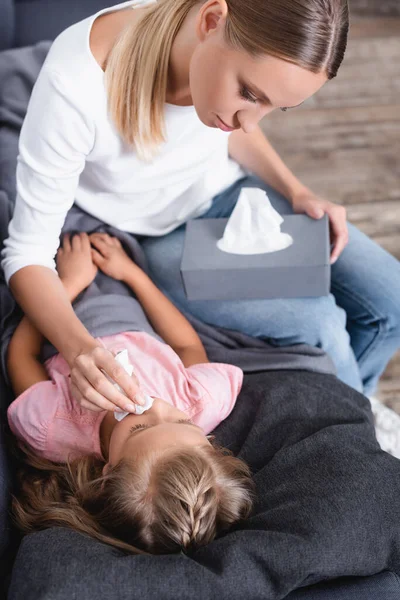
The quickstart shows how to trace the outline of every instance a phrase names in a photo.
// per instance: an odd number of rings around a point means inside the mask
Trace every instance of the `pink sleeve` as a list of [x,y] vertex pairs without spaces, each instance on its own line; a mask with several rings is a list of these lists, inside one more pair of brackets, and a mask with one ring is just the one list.
[[71,397],[67,375],[53,370],[53,381],[43,381],[32,386],[22,394],[8,407],[8,418],[11,429],[16,436],[26,442],[41,456],[55,462],[65,462],[70,458],[92,454],[101,457],[100,438],[100,428],[101,422],[105,415],[105,411],[93,412],[83,408]]
[[[242,386],[243,378],[243,373],[241,369],[233,365],[222,363],[203,363],[190,366],[186,369],[190,382],[191,386],[196,387],[198,392],[203,392],[204,399],[200,401],[201,411],[194,420],[207,434],[211,431],[229,415],[233,409]],[[207,398],[209,402],[203,402]]]
[[46,447],[49,424],[52,422],[57,405],[57,387],[51,380],[39,382],[30,387],[13,401],[10,405],[7,412],[8,420],[11,431],[20,439],[28,443],[38,454],[43,455]]

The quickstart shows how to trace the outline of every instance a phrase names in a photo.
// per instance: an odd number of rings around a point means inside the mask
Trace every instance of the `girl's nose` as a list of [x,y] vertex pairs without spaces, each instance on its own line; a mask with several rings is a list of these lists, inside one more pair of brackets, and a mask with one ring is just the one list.
[[166,417],[171,409],[171,406],[166,402],[159,398],[154,398],[154,401],[151,409],[153,417],[160,420],[161,421],[165,420]]

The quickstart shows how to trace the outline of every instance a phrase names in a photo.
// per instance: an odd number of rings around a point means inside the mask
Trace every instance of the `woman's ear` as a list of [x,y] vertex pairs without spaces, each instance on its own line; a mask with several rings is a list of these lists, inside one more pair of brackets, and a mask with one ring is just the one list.
[[197,18],[196,29],[199,39],[203,41],[206,34],[215,29],[219,25],[223,25],[228,13],[228,7],[225,0],[215,0],[213,4],[207,6],[205,10],[205,16],[203,20],[202,6],[199,11],[200,18]]

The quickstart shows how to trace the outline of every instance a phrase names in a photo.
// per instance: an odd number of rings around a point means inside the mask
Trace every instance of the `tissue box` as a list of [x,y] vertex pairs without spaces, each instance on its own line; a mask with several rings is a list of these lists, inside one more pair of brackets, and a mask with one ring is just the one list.
[[274,298],[314,297],[328,295],[330,290],[330,263],[329,220],[327,214],[318,221],[305,215],[285,215],[280,231],[290,234],[294,241],[290,247],[276,252],[251,255],[241,255],[224,252],[218,249],[216,243],[222,236],[228,219],[194,219],[187,223],[181,266],[181,274],[186,295],[189,300],[228,300]]

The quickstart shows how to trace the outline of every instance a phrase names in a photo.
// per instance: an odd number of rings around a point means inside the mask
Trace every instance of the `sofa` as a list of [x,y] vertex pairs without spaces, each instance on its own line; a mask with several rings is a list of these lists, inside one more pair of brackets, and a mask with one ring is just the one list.
[[[357,576],[347,575],[346,564],[352,565],[350,573],[356,563],[357,546],[349,533],[348,554],[343,553],[341,573],[329,569],[329,562],[340,564],[338,556],[330,556],[333,532],[345,537],[351,529],[350,511],[347,524],[331,524],[335,531],[318,530],[322,566],[327,579],[309,571],[296,589],[285,595],[281,583],[272,571],[268,577],[260,556],[237,553],[247,547],[239,530],[232,534],[233,543],[225,548],[223,561],[217,549],[208,553],[200,552],[196,557],[196,569],[188,557],[159,557],[155,559],[160,580],[155,583],[149,562],[137,557],[121,557],[116,561],[115,551],[73,532],[55,528],[27,536],[23,541],[11,523],[8,510],[14,475],[17,465],[10,451],[12,444],[6,420],[6,409],[13,398],[4,376],[4,363],[0,370],[0,537],[1,575],[4,596],[8,593],[11,600],[21,599],[28,600],[86,598],[132,599],[138,597],[149,599],[170,598],[240,598],[251,599],[285,598],[293,600],[394,600],[400,598],[400,553],[393,552],[389,562],[383,549],[378,561],[380,537],[370,539],[364,547],[371,553],[371,564],[360,565]],[[42,41],[50,41],[67,26],[113,3],[102,0],[0,0],[0,51],[32,46]],[[370,454],[377,478],[382,467],[387,478],[397,473],[397,461],[378,450],[373,439],[373,427],[369,404],[363,396],[351,390],[331,376],[298,373],[295,378],[299,386],[309,386],[316,410],[323,412],[329,408],[320,398],[328,377],[329,388],[336,398],[347,397],[347,402],[342,403],[343,419],[354,428],[355,438],[361,424],[367,438],[364,456]],[[230,419],[219,427],[220,439],[238,452],[245,447],[237,435],[248,418],[247,436],[254,426],[254,418],[263,419],[264,403],[276,401],[265,392],[269,385],[283,401],[292,388],[286,372],[277,375],[258,373],[246,376],[241,400]],[[13,197],[1,179],[2,171],[0,167],[0,199],[4,204],[0,226],[0,239],[4,240],[12,210]],[[6,294],[1,296],[0,305],[1,326],[5,329],[8,315],[16,308]],[[354,454],[354,480],[359,482],[360,490],[370,467],[367,460],[360,467]],[[319,448],[321,462],[316,465],[314,456],[310,460],[310,481],[312,481],[312,466],[322,469],[325,448],[327,457],[333,453],[328,439]],[[289,573],[296,572],[296,548],[304,548],[294,538]],[[395,493],[386,508],[392,512],[394,522],[398,508]],[[347,460],[344,441],[337,458],[336,467]],[[367,539],[370,522],[367,510],[364,526]],[[252,457],[254,468],[266,449]],[[342,500],[351,503],[354,494],[347,495],[344,489]],[[370,502],[371,518],[380,505]],[[292,443],[300,448],[305,439],[300,436]],[[4,126],[0,118],[0,141],[8,139],[1,130]],[[277,458],[271,446],[271,463]],[[240,566],[229,572],[230,564]],[[333,410],[328,418],[335,419]],[[319,432],[307,431],[310,436]],[[223,537],[220,547],[227,541]],[[272,472],[271,478],[280,474]],[[389,484],[386,478],[382,486]]]

